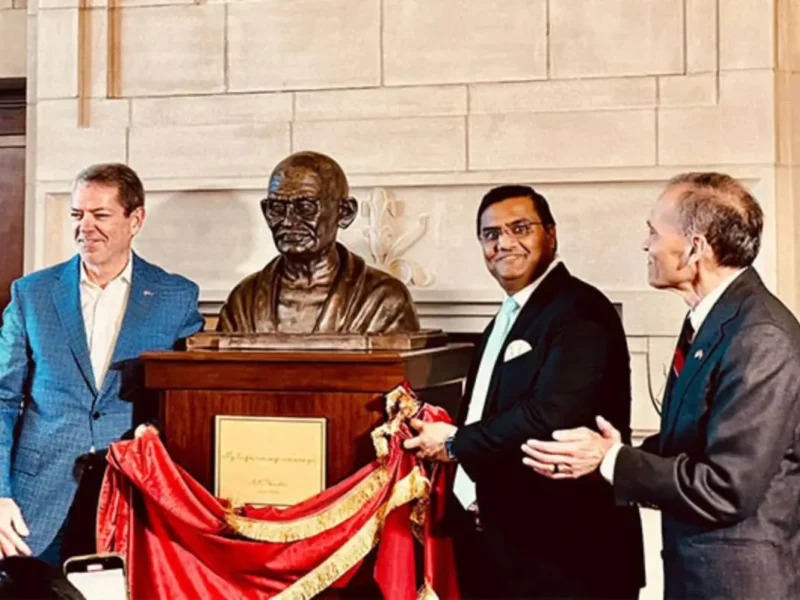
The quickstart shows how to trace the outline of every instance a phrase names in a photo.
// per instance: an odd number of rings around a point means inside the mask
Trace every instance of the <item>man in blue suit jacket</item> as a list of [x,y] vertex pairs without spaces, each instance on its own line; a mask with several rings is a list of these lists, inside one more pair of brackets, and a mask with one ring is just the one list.
[[197,310],[198,287],[192,282],[144,261],[131,251],[132,238],[140,231],[145,216],[143,187],[137,175],[124,164],[93,165],[79,174],[73,188],[71,212],[78,255],[64,263],[31,274],[11,284],[11,301],[4,313],[0,339],[0,557],[18,554],[35,554],[55,564],[58,560],[65,520],[79,484],[77,458],[103,449],[132,427],[132,395],[122,383],[124,371],[142,352],[172,349],[178,341],[200,331],[203,321]]

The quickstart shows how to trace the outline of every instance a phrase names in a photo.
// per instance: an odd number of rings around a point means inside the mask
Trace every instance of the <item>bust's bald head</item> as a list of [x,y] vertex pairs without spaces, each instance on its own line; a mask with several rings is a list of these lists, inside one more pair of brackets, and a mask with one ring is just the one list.
[[275,168],[271,174],[269,188],[270,192],[277,190],[296,180],[301,180],[309,174],[313,174],[318,178],[322,192],[327,199],[343,199],[349,195],[349,186],[344,172],[338,163],[330,157],[320,153],[309,151],[301,151],[293,154],[282,160]]
[[349,197],[349,186],[344,172],[336,161],[321,153],[306,151],[293,154],[281,161],[271,173],[267,198],[262,201],[262,210],[273,235],[276,246],[282,254],[305,255],[312,257],[325,251],[335,242],[337,227],[344,228],[350,225],[356,216],[357,204],[355,199]]

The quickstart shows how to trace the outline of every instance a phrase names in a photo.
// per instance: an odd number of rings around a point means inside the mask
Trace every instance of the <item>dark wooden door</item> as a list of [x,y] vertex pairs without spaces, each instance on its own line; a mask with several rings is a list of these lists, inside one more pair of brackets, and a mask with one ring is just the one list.
[[25,123],[25,80],[0,80],[0,312],[9,302],[11,282],[22,275],[23,269],[25,182],[25,149],[24,145]]

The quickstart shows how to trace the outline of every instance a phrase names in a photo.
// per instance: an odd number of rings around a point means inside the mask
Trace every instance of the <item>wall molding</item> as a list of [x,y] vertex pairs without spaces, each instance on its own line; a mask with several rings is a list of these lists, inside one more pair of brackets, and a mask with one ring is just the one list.
[[[512,182],[528,182],[536,184],[556,184],[651,183],[664,183],[677,174],[684,171],[724,171],[741,180],[759,180],[774,176],[774,164],[765,164],[656,166],[638,167],[539,169],[478,170],[415,173],[366,173],[348,172],[348,180],[351,188],[443,186],[475,185],[496,185]],[[264,177],[242,177],[148,178],[145,182],[147,192],[224,191],[252,191],[260,193],[266,189],[269,173],[265,171]],[[59,179],[55,180],[37,179],[38,193],[70,193],[72,181]]]

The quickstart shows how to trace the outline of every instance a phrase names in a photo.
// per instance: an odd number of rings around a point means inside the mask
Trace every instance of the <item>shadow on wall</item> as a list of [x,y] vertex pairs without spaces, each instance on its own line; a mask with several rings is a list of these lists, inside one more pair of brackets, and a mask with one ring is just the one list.
[[238,196],[230,192],[204,191],[187,191],[171,194],[153,194],[148,199],[145,225],[134,246],[139,254],[169,271],[181,274],[193,280],[203,289],[228,289],[240,280],[240,273],[247,271],[258,246],[255,237],[256,232],[268,233],[256,200],[246,201],[245,195]]

